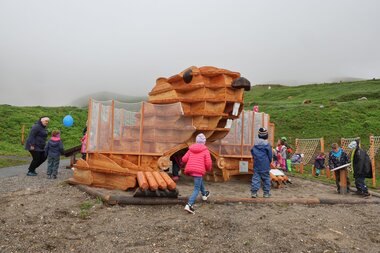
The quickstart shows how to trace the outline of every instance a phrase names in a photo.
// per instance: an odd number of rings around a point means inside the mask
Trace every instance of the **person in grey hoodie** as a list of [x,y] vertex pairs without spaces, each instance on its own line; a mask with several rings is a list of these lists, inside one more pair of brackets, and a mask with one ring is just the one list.
[[271,181],[269,171],[270,173],[270,165],[272,158],[272,149],[271,145],[267,142],[268,136],[268,131],[264,128],[259,128],[258,135],[259,139],[255,143],[255,144],[251,150],[251,153],[253,157],[254,163],[254,172],[252,177],[251,188],[252,198],[257,198],[257,193],[260,188],[261,181],[263,183],[262,187],[264,192],[263,198],[270,198],[270,193]]
[[57,129],[52,132],[52,136],[51,138],[48,142],[45,148],[45,152],[47,157],[48,157],[48,164],[47,171],[48,179],[54,178],[55,180],[57,177],[59,164],[60,162],[60,155],[63,154],[64,150],[63,144],[60,138],[60,133]]

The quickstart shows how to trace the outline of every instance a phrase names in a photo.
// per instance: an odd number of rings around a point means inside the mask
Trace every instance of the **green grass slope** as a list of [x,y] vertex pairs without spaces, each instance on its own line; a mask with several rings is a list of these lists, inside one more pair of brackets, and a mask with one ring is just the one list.
[[[371,133],[375,135],[380,135],[380,80],[370,80],[353,82],[305,85],[299,86],[261,85],[254,86],[249,92],[245,94],[245,103],[246,109],[250,108],[254,105],[259,105],[259,110],[270,114],[271,120],[276,125],[275,134],[276,139],[282,136],[287,136],[293,145],[295,138],[315,138],[324,137],[326,151],[330,150],[330,144],[334,142],[340,143],[340,137],[361,137],[363,145],[366,149],[369,144],[369,136]],[[310,104],[303,104],[303,100],[311,100]],[[365,96],[368,100],[357,100]]]
[[[52,131],[57,129],[61,131],[61,137],[66,149],[80,144],[80,139],[82,136],[82,132],[87,119],[87,109],[72,107],[20,107],[5,105],[0,105],[0,155],[25,155],[29,154],[21,144],[21,131],[22,125],[25,125],[25,141],[29,133],[31,126],[42,116],[47,116],[51,119],[48,128],[49,136]],[[63,117],[69,114],[74,118],[74,123],[72,127],[65,127],[63,124]]]
[[[368,134],[380,135],[380,80],[306,85],[292,87],[288,86],[272,85],[270,90],[267,85],[255,85],[245,96],[245,109],[252,109],[252,105],[259,105],[259,110],[270,114],[271,119],[276,125],[276,138],[286,135],[293,146],[295,138],[315,138],[324,137],[327,151],[331,143],[340,141],[340,137],[361,137],[365,148],[368,147]],[[21,144],[21,126],[25,123],[25,139],[33,123],[41,116],[48,115],[51,119],[48,129],[50,134],[53,129],[61,130],[61,137],[66,148],[72,147],[79,144],[87,118],[87,108],[67,107],[20,107],[5,105],[0,105],[0,155],[28,155]],[[74,127],[63,127],[62,120],[68,113],[74,117]],[[311,104],[302,104],[305,99],[311,100]],[[369,100],[357,100],[364,96]]]

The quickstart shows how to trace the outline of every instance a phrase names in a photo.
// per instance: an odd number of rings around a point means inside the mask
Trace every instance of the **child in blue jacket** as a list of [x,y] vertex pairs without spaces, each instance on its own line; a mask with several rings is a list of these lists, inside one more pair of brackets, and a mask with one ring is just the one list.
[[251,150],[251,153],[253,157],[254,163],[254,173],[252,177],[251,190],[252,194],[252,198],[257,198],[257,193],[260,188],[261,180],[263,183],[262,187],[264,192],[263,198],[270,198],[270,191],[271,181],[269,172],[270,170],[270,165],[272,158],[272,149],[271,145],[267,142],[268,136],[268,131],[264,128],[260,128],[258,132],[258,139],[255,144]]
[[48,179],[54,178],[55,180],[57,177],[59,164],[60,162],[60,155],[63,154],[64,150],[63,144],[60,138],[60,133],[57,129],[52,132],[52,136],[51,138],[48,142],[45,148],[45,152],[47,157],[48,157],[48,164],[47,171]]

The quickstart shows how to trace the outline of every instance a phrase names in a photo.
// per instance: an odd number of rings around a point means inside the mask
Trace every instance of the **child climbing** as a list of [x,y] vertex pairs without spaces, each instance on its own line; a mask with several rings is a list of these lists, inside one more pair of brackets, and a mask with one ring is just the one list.
[[316,170],[316,174],[314,175],[319,176],[320,174],[322,169],[325,169],[325,154],[322,152],[318,154],[315,159],[314,166]]
[[210,153],[206,145],[205,146],[206,140],[205,134],[201,133],[196,136],[196,143],[191,145],[188,150],[186,154],[182,158],[182,162],[186,163],[184,174],[194,177],[194,188],[193,192],[188,201],[184,209],[188,212],[194,214],[195,211],[193,206],[198,195],[200,190],[202,198],[205,202],[210,195],[210,192],[205,190],[202,176],[206,174],[206,171],[211,171],[212,166],[212,162]]
[[257,193],[260,188],[260,185],[262,181],[262,187],[264,192],[263,197],[268,199],[270,196],[271,179],[270,178],[270,165],[272,158],[272,149],[271,145],[267,142],[268,136],[268,131],[264,128],[260,128],[258,132],[258,139],[256,143],[251,150],[252,155],[254,160],[254,172],[252,177],[251,188],[251,197],[256,198],[258,197]]

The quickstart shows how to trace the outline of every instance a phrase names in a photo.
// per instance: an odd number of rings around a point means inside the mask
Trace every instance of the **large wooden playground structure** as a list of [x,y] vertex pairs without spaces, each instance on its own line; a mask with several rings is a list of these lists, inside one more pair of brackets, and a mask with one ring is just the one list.
[[259,127],[268,128],[269,140],[273,145],[274,137],[274,124],[270,123],[270,118],[268,114],[243,110],[243,92],[250,89],[250,82],[238,73],[213,67],[190,67],[184,71],[169,78],[158,78],[154,87],[150,93],[148,102],[132,103],[125,103],[114,101],[102,101],[89,100],[87,156],[86,160],[80,159],[74,164],[74,174],[71,182],[78,184],[114,189],[126,190],[138,187],[141,191],[175,191],[176,185],[172,180],[163,170],[170,166],[170,158],[177,154],[183,154],[194,141],[196,135],[201,132],[207,137],[207,145],[212,155],[213,163],[212,172],[206,175],[206,180],[221,181],[228,181],[232,176],[253,174],[253,161],[250,150],[254,143]]
[[[115,101],[89,101],[87,155],[86,160],[80,159],[73,164],[74,173],[70,183],[113,189],[127,190],[136,188],[142,192],[154,192],[148,196],[177,196],[176,184],[164,170],[170,167],[172,156],[184,154],[193,142],[197,133],[204,133],[207,139],[207,145],[211,153],[213,161],[213,170],[204,177],[208,181],[224,182],[235,176],[253,174],[253,161],[250,151],[255,142],[259,127],[268,128],[269,140],[273,148],[275,127],[268,114],[244,109],[243,92],[250,89],[250,82],[238,73],[213,67],[191,67],[169,78],[158,78],[155,85],[149,94],[148,102],[126,103]],[[325,152],[324,138],[295,139],[295,153],[303,154],[302,162],[292,165],[296,172],[304,173],[305,166],[313,164],[315,156],[320,152]],[[378,153],[380,145],[380,136],[371,136],[368,152],[374,169],[375,167],[375,157]],[[340,146],[349,154],[348,144],[356,138],[341,138]],[[276,177],[271,174],[272,183],[277,183],[278,188],[287,177]],[[334,174],[327,169],[321,173],[329,179],[334,179]],[[373,168],[372,186],[376,188],[376,174]],[[310,172],[315,175],[313,166]],[[138,194],[134,196],[144,196],[144,194]]]

